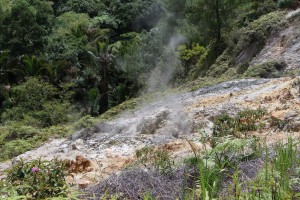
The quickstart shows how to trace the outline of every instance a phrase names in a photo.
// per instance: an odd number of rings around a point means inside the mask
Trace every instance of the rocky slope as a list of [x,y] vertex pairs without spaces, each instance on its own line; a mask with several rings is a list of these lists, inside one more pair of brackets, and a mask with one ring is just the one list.
[[[80,155],[92,161],[92,167],[85,171],[78,173],[74,173],[73,176],[68,177],[68,182],[84,187],[120,170],[134,161],[135,151],[143,147],[155,145],[168,151],[176,158],[180,159],[192,153],[192,152],[186,140],[193,141],[197,148],[201,149],[203,145],[200,143],[201,133],[212,134],[213,121],[214,117],[222,113],[228,113],[233,115],[242,110],[262,108],[267,110],[270,116],[286,121],[286,127],[280,130],[275,129],[266,124],[263,132],[253,132],[252,134],[262,137],[266,137],[268,142],[272,142],[284,139],[291,135],[296,136],[300,135],[300,98],[298,78],[280,78],[278,79],[251,79],[239,80],[222,83],[212,87],[204,88],[194,92],[189,93],[172,95],[164,99],[160,100],[141,106],[143,108],[130,112],[124,113],[117,119],[98,124],[90,128],[76,132],[70,137],[66,139],[55,139],[36,149],[28,152],[17,157],[26,160],[36,159],[40,157],[47,160],[57,157],[63,159],[70,159],[74,160],[76,156]],[[8,162],[0,164],[1,171],[9,166],[12,162]]]
[[[87,169],[83,169],[79,172],[75,172],[67,178],[68,183],[78,185],[83,188],[104,178],[120,170],[134,162],[136,150],[140,149],[146,146],[156,146],[169,152],[175,159],[179,160],[193,153],[187,141],[192,141],[199,150],[204,147],[208,148],[208,144],[201,144],[200,140],[203,134],[212,135],[214,117],[223,113],[234,115],[243,110],[261,108],[266,110],[268,114],[264,121],[264,126],[262,130],[250,133],[264,139],[269,143],[284,140],[289,136],[300,137],[300,79],[296,77],[269,79],[245,79],[226,82],[210,87],[203,88],[194,92],[170,95],[162,99],[158,99],[144,105],[140,105],[138,109],[121,114],[117,119],[99,123],[90,128],[78,131],[68,138],[52,140],[37,149],[27,152],[10,161],[0,163],[0,179],[3,174],[3,170],[8,168],[11,164],[20,158],[27,160],[40,158],[49,160],[55,157],[66,160],[74,160],[79,155],[91,161],[92,165]],[[251,62],[255,65],[274,60],[283,60],[287,65],[287,69],[296,69],[300,67],[299,53],[300,49],[300,40],[299,23],[296,19],[300,14],[300,9],[289,13],[284,20],[285,26],[270,38],[265,47]],[[280,119],[285,126],[281,127],[272,125],[272,119]]]
[[287,69],[296,69],[300,67],[300,59],[299,55],[300,51],[300,26],[299,21],[300,13],[300,9],[289,12],[283,20],[282,19],[281,25],[277,31],[273,32],[273,34],[267,42],[265,46],[261,52],[257,56],[253,58],[250,64],[255,65],[262,64],[274,60],[283,62],[287,65]]

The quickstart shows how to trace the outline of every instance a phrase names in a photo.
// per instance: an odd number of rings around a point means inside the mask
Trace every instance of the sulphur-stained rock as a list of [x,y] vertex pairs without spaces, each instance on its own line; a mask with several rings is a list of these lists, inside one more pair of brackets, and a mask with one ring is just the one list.
[[93,170],[91,161],[87,159],[80,155],[77,155],[75,161],[71,160],[65,160],[67,168],[70,173],[76,173],[89,172]]
[[88,181],[81,181],[78,183],[78,187],[81,189],[84,189],[88,187],[90,184],[90,182]]

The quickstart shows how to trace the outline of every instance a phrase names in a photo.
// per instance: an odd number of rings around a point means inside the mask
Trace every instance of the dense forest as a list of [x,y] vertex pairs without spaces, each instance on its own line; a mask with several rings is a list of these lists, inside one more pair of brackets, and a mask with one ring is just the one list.
[[[22,114],[31,115],[26,111],[34,111],[46,106],[45,102],[40,102],[40,108],[37,103],[31,102],[30,98],[37,98],[30,91],[30,84],[34,84],[34,90],[40,94],[45,95],[44,100],[54,100],[57,106],[67,107],[70,103],[78,108],[86,108],[85,113],[97,115],[133,96],[145,88],[154,90],[161,84],[173,83],[190,78],[196,78],[200,75],[204,76],[208,68],[227,46],[229,34],[233,29],[246,25],[260,16],[276,9],[275,1],[257,0],[249,1],[223,0],[214,2],[202,0],[192,1],[167,0],[163,1],[151,0],[110,1],[100,0],[79,1],[75,0],[42,1],[32,0],[1,0],[1,36],[0,40],[1,54],[1,104],[2,122],[23,118]],[[48,94],[38,91],[39,85],[49,87]],[[27,101],[31,106],[25,105],[20,98],[25,97],[22,92],[28,93]],[[58,91],[70,92],[70,95],[61,95]],[[177,52],[182,56],[176,61]],[[17,110],[19,114],[13,117]]]
[[[168,86],[177,86],[200,78],[221,77],[229,67],[238,66],[235,72],[229,71],[230,76],[237,75],[254,75],[247,71],[247,59],[242,61],[234,59],[248,45],[255,41],[262,47],[271,29],[264,28],[275,26],[282,16],[280,9],[296,7],[298,1],[290,0],[214,0],[88,0],[84,1],[76,0],[0,0],[0,7],[0,117],[1,126],[0,147],[3,159],[14,156],[33,147],[36,142],[46,138],[54,132],[58,134],[68,132],[70,124],[86,116],[99,116],[109,109],[129,99],[146,92],[154,92]],[[271,13],[266,19],[253,23],[258,17]],[[257,29],[254,34],[249,27]],[[225,66],[221,59],[226,60]]]
[[300,0],[0,0],[0,199],[93,199],[296,199],[300,199],[299,158],[300,118],[299,39]]

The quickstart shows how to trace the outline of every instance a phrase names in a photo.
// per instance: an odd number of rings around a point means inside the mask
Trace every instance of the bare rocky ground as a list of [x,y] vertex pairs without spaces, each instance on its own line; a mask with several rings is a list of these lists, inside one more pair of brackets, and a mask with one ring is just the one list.
[[[75,160],[76,156],[81,155],[92,162],[91,169],[78,173],[74,173],[67,178],[68,183],[76,185],[83,188],[104,179],[110,175],[123,169],[135,161],[135,151],[146,146],[156,146],[169,152],[175,159],[180,160],[193,153],[187,141],[191,141],[200,150],[206,145],[200,143],[201,134],[212,134],[213,123],[214,117],[222,113],[234,115],[243,110],[262,108],[267,110],[270,119],[275,118],[285,121],[285,126],[279,129],[272,127],[268,122],[261,131],[251,133],[271,143],[285,140],[290,136],[297,138],[300,136],[300,82],[298,77],[288,77],[275,79],[246,79],[227,82],[210,87],[204,88],[194,92],[181,94],[175,94],[140,106],[140,109],[123,113],[117,119],[97,124],[93,127],[78,131],[68,138],[62,139],[53,139],[37,149],[27,152],[10,161],[0,163],[0,179],[3,170],[9,168],[14,161],[21,158],[27,161],[39,158],[50,160],[56,157],[63,159]],[[287,65],[287,69],[296,69],[300,67],[300,40],[299,23],[294,16],[300,16],[300,9],[287,14],[285,28],[275,34],[268,42],[265,48],[253,59],[252,64],[260,64],[272,60],[283,60]]]
[[[201,133],[211,134],[212,130],[214,117],[224,112],[233,115],[242,110],[262,108],[267,110],[270,116],[290,122],[290,127],[281,130],[277,130],[266,126],[264,130],[260,132],[254,132],[253,134],[265,139],[269,143],[284,140],[289,136],[300,137],[300,95],[298,87],[294,87],[298,77],[294,78],[262,79],[258,80],[254,79],[249,79],[239,80],[222,83],[212,87],[204,88],[194,92],[188,93],[171,95],[163,99],[155,101],[146,105],[142,105],[140,109],[122,114],[120,117],[114,120],[100,123],[88,129],[78,131],[68,138],[52,140],[37,149],[27,152],[17,157],[16,159],[30,160],[40,158],[47,160],[57,157],[61,159],[69,159],[74,160],[78,154],[92,161],[92,169],[81,173],[74,173],[67,178],[68,183],[85,187],[101,180],[131,164],[135,158],[135,151],[146,146],[157,146],[169,152],[175,159],[180,160],[193,153],[186,140],[192,141],[200,151],[204,144],[200,144]],[[9,161],[0,164],[0,172],[10,166],[13,161]]]

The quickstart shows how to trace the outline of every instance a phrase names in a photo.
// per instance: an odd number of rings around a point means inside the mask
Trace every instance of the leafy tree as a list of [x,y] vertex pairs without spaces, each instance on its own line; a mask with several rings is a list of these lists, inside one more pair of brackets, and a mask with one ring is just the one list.
[[98,15],[100,13],[99,12],[103,11],[105,7],[104,6],[103,2],[100,0],[84,0],[86,1],[78,0],[59,0],[55,2],[53,6],[55,10],[56,15],[58,16],[66,12],[72,11],[76,13],[87,13],[90,17],[94,17]]
[[118,33],[124,33],[134,31],[140,31],[144,29],[149,29],[153,27],[159,19],[160,14],[160,10],[159,5],[156,0],[129,0],[125,1],[111,0],[103,0],[104,3],[107,9],[106,11],[109,15],[114,16],[119,23]]
[[56,18],[54,25],[52,34],[48,38],[48,43],[45,56],[49,60],[54,61],[58,61],[62,60],[67,61],[71,64],[75,65],[79,65],[78,56],[80,53],[84,52],[84,46],[88,43],[88,39],[86,35],[86,30],[90,23],[90,17],[86,14],[80,13],[80,14],[73,12],[67,12]]
[[186,77],[190,71],[192,66],[195,66],[196,64],[201,65],[205,60],[207,56],[208,52],[204,47],[199,45],[200,44],[193,43],[191,48],[189,50],[186,45],[182,45],[178,47],[179,59],[180,57],[181,62],[183,62],[184,70],[184,74]]
[[24,77],[37,76],[42,74],[42,70],[46,68],[47,67],[47,63],[41,59],[36,57],[37,56],[30,56],[26,55],[22,58],[21,63],[23,64],[19,67],[18,71],[24,76],[21,77]]
[[56,125],[66,121],[67,123],[70,118],[69,113],[71,109],[69,102],[70,96],[67,88],[60,85],[59,89],[43,80],[33,77],[29,78],[23,83],[17,86],[11,87],[10,95],[6,97],[7,106],[5,106],[5,109],[1,116],[2,122],[17,121],[25,120],[29,118],[30,119],[41,126],[47,126]]
[[223,40],[223,34],[228,28],[230,31],[230,23],[235,19],[236,15],[237,9],[244,1],[232,0],[197,0],[195,1],[191,1],[187,2],[187,7],[188,11],[187,15],[192,23],[196,23],[203,28],[201,37],[202,36],[204,40],[208,41],[215,40],[216,44],[220,46]]
[[0,31],[1,39],[0,44],[2,48],[6,48],[10,50],[13,55],[17,56],[25,54],[34,54],[42,51],[46,43],[45,37],[49,34],[51,27],[51,20],[53,12],[49,1],[30,0],[17,0],[13,2],[10,11],[5,13],[1,21],[0,26]]
[[113,68],[113,64],[114,56],[112,52],[112,48],[105,43],[102,43],[98,42],[96,48],[96,52],[88,51],[89,56],[90,54],[91,61],[91,65],[89,65],[90,68],[94,74],[96,81],[95,85],[96,85],[98,91],[98,95],[96,98],[94,105],[93,104],[92,114],[102,113],[108,110],[109,106],[109,79],[112,77],[109,77],[110,73],[110,71],[114,70]]

